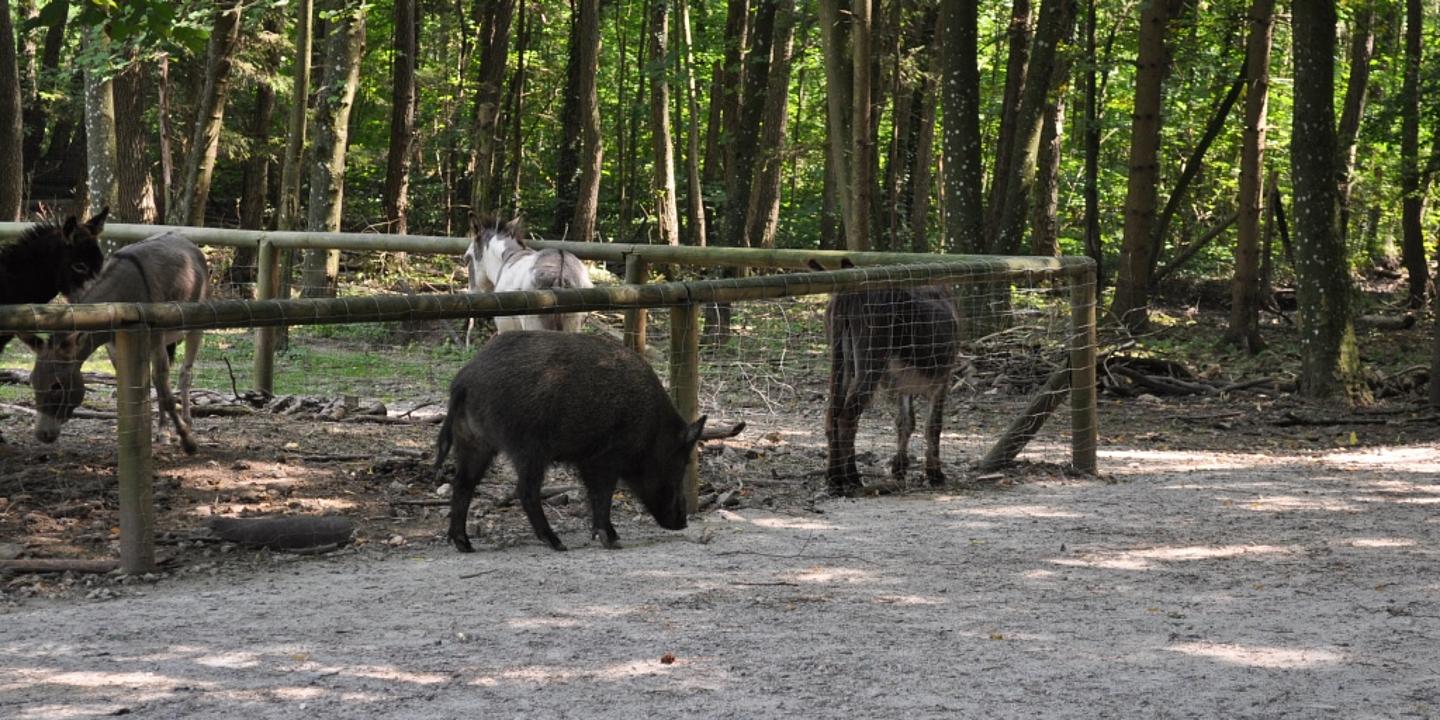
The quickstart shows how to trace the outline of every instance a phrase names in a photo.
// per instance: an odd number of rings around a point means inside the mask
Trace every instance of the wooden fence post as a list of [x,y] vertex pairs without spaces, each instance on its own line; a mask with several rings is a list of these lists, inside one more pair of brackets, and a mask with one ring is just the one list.
[[1088,273],[1072,276],[1071,294],[1070,298],[1072,319],[1070,360],[1072,376],[1071,381],[1072,463],[1075,471],[1092,475],[1097,474],[1098,416],[1096,392],[1096,358],[1097,346],[1096,323],[1096,273],[1093,265]]
[[[624,342],[627,347],[643,355],[647,346],[646,328],[648,311],[642,308],[632,308],[624,311]],[[624,283],[631,285],[642,285],[648,280],[649,264],[640,254],[626,255]]]
[[[273,394],[274,355],[276,332],[275,327],[261,327],[256,329],[254,353],[254,385],[257,390]],[[276,297],[278,289],[280,254],[272,243],[263,239],[259,244],[256,295],[256,300],[270,300]]]
[[[699,415],[699,306],[693,303],[670,308],[670,392],[677,411],[686,422],[693,422]],[[685,488],[687,513],[698,512],[699,483],[698,478],[698,451],[692,454],[686,473]]]
[[117,473],[119,500],[120,549],[120,568],[124,573],[137,574],[153,572],[155,568],[152,439],[151,430],[149,357],[150,330],[120,330],[115,337],[115,353],[117,396]]

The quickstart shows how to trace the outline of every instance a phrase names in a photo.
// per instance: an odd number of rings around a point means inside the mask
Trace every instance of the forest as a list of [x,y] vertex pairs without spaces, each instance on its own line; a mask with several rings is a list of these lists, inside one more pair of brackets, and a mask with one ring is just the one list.
[[[1266,345],[1257,328],[1281,291],[1292,288],[1300,391],[1311,398],[1367,399],[1355,333],[1357,277],[1376,272],[1398,279],[1394,311],[1425,315],[1436,222],[1425,213],[1440,156],[1439,108],[1424,83],[1440,69],[1433,46],[1439,17],[1431,1],[1225,0],[818,0],[569,0],[320,0],[0,0],[0,221],[111,208],[116,221],[199,226],[464,235],[467,213],[523,215],[540,236],[584,241],[994,254],[1087,255],[1099,264],[1103,315],[1121,332],[1145,333],[1155,293],[1175,277],[1223,278],[1231,316],[1225,342],[1254,354]],[[334,293],[338,251],[304,258],[306,293]]]

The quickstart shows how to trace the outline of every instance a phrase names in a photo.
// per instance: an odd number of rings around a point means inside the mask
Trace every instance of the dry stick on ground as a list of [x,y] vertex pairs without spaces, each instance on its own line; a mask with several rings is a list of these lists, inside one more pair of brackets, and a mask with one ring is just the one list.
[[61,573],[68,572],[102,574],[113,572],[120,566],[117,560],[43,559],[22,559],[0,560],[0,572],[23,573]]

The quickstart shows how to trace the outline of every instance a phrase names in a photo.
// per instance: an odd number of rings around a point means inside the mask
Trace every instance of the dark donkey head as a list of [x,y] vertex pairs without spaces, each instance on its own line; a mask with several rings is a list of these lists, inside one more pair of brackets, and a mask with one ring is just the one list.
[[[62,223],[44,222],[33,225],[12,242],[0,244],[0,304],[47,303],[59,293],[71,299],[99,274],[104,258],[97,239],[104,227],[109,211],[108,206],[83,224],[72,215]],[[0,352],[12,335],[0,333]]]

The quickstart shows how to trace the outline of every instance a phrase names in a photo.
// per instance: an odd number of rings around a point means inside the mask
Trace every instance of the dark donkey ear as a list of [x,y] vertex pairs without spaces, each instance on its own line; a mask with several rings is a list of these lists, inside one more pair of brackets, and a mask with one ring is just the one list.
[[61,233],[62,239],[68,242],[71,240],[79,223],[76,217],[72,215],[67,217],[63,224]]
[[111,209],[105,205],[100,212],[92,217],[85,223],[91,234],[97,236],[102,232]]

